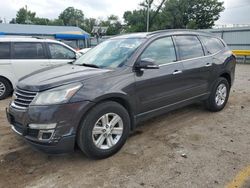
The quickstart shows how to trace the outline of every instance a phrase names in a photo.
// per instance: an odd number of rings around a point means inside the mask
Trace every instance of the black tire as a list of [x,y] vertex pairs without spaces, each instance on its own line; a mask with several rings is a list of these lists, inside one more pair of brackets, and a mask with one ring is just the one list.
[[8,80],[4,78],[0,77],[0,87],[3,89],[4,88],[3,94],[0,90],[0,100],[4,99],[10,96],[12,92],[12,86]]
[[[89,111],[86,116],[84,116],[79,126],[78,132],[77,135],[77,143],[80,148],[89,158],[98,159],[103,159],[108,157],[118,152],[122,147],[125,143],[129,135],[130,129],[130,119],[129,115],[127,111],[123,106],[116,102],[111,101],[107,101],[99,104],[98,104]],[[92,131],[95,125],[99,118],[101,118],[104,114],[108,114],[106,113],[114,113],[118,115],[119,115],[122,120],[123,124],[123,131],[121,136],[117,143],[110,148],[108,149],[102,149],[97,147],[94,142],[92,138]]]
[[[205,102],[205,105],[206,107],[209,111],[216,112],[220,111],[224,108],[227,103],[229,97],[230,91],[230,86],[226,78],[220,77],[219,77],[216,81],[212,89],[211,93],[209,97]],[[216,102],[216,93],[218,86],[222,85],[220,84],[224,84],[226,87],[227,92],[224,103],[220,105],[219,106]]]

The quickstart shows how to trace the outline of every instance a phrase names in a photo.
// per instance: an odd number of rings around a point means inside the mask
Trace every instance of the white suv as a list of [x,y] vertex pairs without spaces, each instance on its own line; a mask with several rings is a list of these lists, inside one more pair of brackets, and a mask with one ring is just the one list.
[[71,62],[78,58],[81,54],[77,52],[72,48],[61,42],[53,40],[48,39],[28,38],[4,38],[0,38],[0,100],[5,98],[10,95],[18,80],[22,77],[33,72],[46,67],[51,67],[66,63]]

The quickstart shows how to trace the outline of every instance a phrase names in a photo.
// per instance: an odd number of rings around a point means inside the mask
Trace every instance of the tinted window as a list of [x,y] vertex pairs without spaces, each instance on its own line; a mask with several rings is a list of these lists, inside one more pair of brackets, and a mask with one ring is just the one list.
[[148,58],[152,59],[154,60],[156,64],[160,65],[161,64],[169,63],[175,61],[176,61],[176,56],[174,47],[173,42],[171,37],[166,37],[164,38],[158,39],[151,43],[143,53],[141,56],[141,59]]
[[198,57],[204,56],[204,53],[200,42],[196,36],[176,36],[175,38],[176,44],[178,51],[180,60],[183,60]]
[[0,59],[9,59],[10,57],[10,43],[0,43]]
[[14,43],[14,58],[17,59],[42,59],[46,58],[45,53],[43,47],[44,46],[40,43],[31,42],[29,43]]
[[200,37],[200,38],[202,42],[205,46],[207,50],[208,54],[212,54],[217,52],[223,49],[224,47],[224,45],[219,39],[211,37],[201,36]]
[[74,52],[67,48],[59,44],[55,44],[51,43],[47,45],[49,45],[49,48],[52,60],[53,59],[74,59],[76,56]]

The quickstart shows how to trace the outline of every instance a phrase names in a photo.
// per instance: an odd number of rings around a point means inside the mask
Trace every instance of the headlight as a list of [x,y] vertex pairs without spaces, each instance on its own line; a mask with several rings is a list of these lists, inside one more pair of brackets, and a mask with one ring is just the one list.
[[83,85],[80,83],[73,83],[75,84],[71,84],[58,87],[42,92],[37,95],[32,103],[32,105],[42,105],[55,104],[67,102],[80,88]]

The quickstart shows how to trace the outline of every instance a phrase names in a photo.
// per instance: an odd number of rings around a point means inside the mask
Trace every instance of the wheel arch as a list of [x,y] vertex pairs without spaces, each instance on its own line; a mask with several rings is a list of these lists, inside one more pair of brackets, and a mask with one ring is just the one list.
[[127,95],[119,93],[114,93],[112,94],[105,95],[99,98],[98,98],[94,101],[96,104],[96,105],[106,101],[113,101],[118,103],[124,107],[127,111],[129,113],[131,126],[130,128],[132,132],[133,131],[135,127],[134,110],[133,106],[129,100]]
[[[101,96],[92,101],[93,103],[84,113],[79,123],[81,122],[84,117],[88,114],[91,109],[92,109],[97,105],[104,102],[108,101],[112,101],[116,102],[121,105],[126,109],[129,114],[130,118],[130,125],[131,123],[130,129],[132,132],[135,128],[135,124],[134,111],[133,105],[129,102],[128,97],[124,94],[116,93],[112,93],[114,94],[109,94]],[[79,128],[79,125],[78,126]]]
[[8,78],[4,76],[0,75],[0,78],[2,78],[9,82],[10,86],[11,84],[11,89],[13,90],[15,86],[14,84],[13,86],[13,82]]
[[228,80],[226,81],[228,81],[230,88],[232,84],[231,75],[227,72],[225,72],[219,75],[221,76],[218,77],[222,77],[226,79]]

